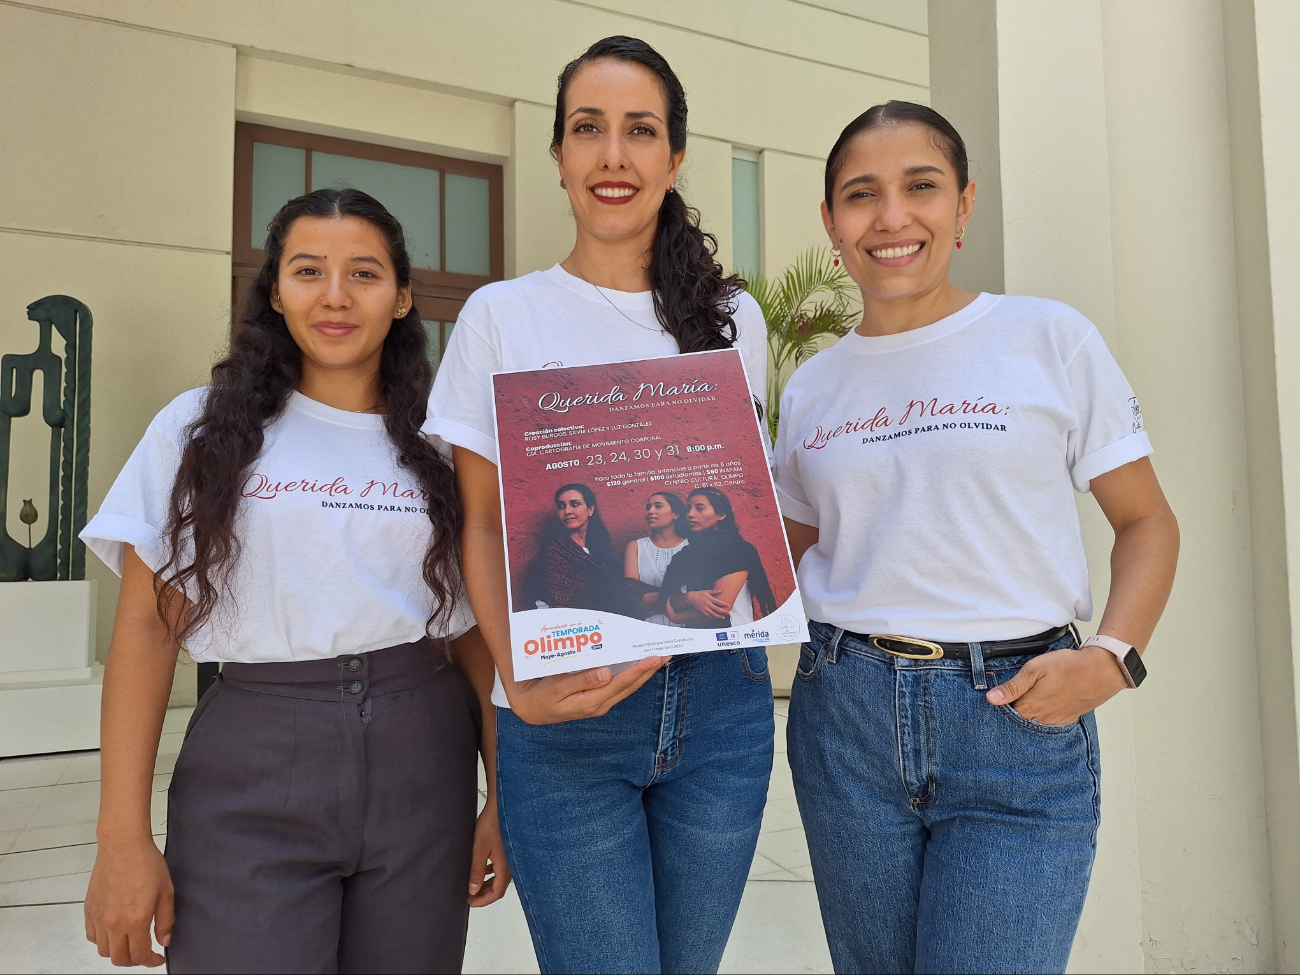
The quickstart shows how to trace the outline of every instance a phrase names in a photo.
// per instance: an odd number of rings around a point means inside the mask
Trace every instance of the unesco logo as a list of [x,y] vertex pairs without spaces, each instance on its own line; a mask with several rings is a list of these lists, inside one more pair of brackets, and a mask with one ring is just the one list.
[[729,632],[717,632],[715,636],[717,643],[724,643],[738,640],[738,635],[734,630]]

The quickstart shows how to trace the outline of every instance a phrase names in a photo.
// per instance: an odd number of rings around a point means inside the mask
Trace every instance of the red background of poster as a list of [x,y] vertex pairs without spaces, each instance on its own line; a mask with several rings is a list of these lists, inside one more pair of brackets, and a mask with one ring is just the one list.
[[[554,491],[566,483],[585,483],[595,492],[599,512],[611,536],[621,575],[623,551],[629,540],[648,534],[644,518],[644,503],[655,490],[672,490],[685,501],[690,490],[702,486],[717,486],[731,500],[741,536],[757,548],[779,607],[794,592],[794,576],[758,430],[756,414],[739,353],[731,350],[625,363],[563,368],[494,376],[496,419],[512,593],[515,612],[533,608],[522,603],[521,590],[546,529],[555,518]],[[715,391],[693,395],[713,397],[711,402],[679,402],[694,398],[692,394],[665,398],[652,407],[612,412],[608,404],[576,405],[563,413],[540,410],[538,400],[551,391],[568,398],[587,393],[604,394],[617,384],[628,397],[617,406],[629,406],[640,383],[661,381],[667,386],[699,380],[719,386]],[[679,443],[682,452],[678,458],[587,466],[588,454],[628,451],[629,458],[636,444],[582,448],[584,444],[653,435],[663,438],[644,445],[661,449],[665,443]],[[555,441],[572,440],[573,449],[527,457],[526,449],[549,441],[525,441],[524,433],[581,423],[588,427],[650,420],[650,428],[575,434]],[[739,483],[723,483],[719,477],[691,477],[686,482],[668,486],[673,470],[739,460],[744,479]],[[662,469],[665,473],[644,483],[609,486],[602,480],[617,473]],[[581,466],[547,471],[546,464],[580,457]],[[724,444],[724,449],[700,454],[686,451],[688,445]]]

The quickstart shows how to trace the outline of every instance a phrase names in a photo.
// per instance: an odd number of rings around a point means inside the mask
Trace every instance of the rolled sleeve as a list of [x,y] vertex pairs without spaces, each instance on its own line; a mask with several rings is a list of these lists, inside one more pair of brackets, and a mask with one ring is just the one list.
[[144,563],[155,573],[165,561],[162,555],[161,535],[157,529],[143,521],[119,514],[99,513],[89,522],[79,536],[86,546],[118,576],[122,576],[124,560],[124,545],[130,544]]
[[472,300],[462,312],[453,331],[434,382],[421,432],[430,439],[470,450],[496,464],[498,459],[495,431],[492,375],[502,369],[501,357],[491,343],[481,335],[472,314]]
[[1088,492],[1091,479],[1152,453],[1153,449],[1144,427],[1141,409],[1134,391],[1097,330],[1084,320],[1088,332],[1071,360],[1066,365],[1066,371],[1075,406],[1075,424],[1069,435],[1067,450],[1067,462],[1074,487],[1080,492]]
[[1090,489],[1090,480],[1153,453],[1153,448],[1145,430],[1139,431],[1094,451],[1079,459],[1071,469],[1071,477],[1076,490],[1086,494]]
[[201,388],[180,395],[154,419],[106,495],[98,511],[78,535],[89,549],[117,575],[122,575],[125,545],[130,544],[144,563],[156,573],[168,560],[171,552],[164,531],[169,519],[169,501],[180,463],[178,440],[186,426],[198,416],[207,391]]
[[497,443],[494,438],[468,425],[443,417],[432,416],[428,418],[421,428],[421,433],[438,445],[458,446],[476,453],[495,464],[499,464]]
[[788,493],[778,484],[776,488],[776,494],[779,507],[783,516],[799,523],[812,527],[818,527],[819,521],[816,510],[804,502],[797,500]]

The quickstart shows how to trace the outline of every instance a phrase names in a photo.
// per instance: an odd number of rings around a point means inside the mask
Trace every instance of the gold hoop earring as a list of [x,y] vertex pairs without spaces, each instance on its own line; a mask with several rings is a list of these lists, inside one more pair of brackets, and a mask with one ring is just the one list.
[[833,259],[833,267],[839,267],[841,254],[839,248],[834,246],[831,248],[831,252]]
[[964,237],[965,227],[960,227],[956,235],[956,245],[957,249],[961,249],[962,245],[962,238]]

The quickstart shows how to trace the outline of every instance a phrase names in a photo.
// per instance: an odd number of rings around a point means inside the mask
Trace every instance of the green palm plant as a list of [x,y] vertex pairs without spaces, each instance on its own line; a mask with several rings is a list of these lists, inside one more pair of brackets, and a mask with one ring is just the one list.
[[749,281],[748,290],[762,309],[767,325],[770,356],[767,396],[767,415],[771,436],[775,442],[779,416],[780,396],[790,375],[797,366],[817,352],[826,336],[842,337],[860,316],[858,289],[842,267],[834,266],[826,250],[813,248],[805,252],[776,279],[755,277]]

